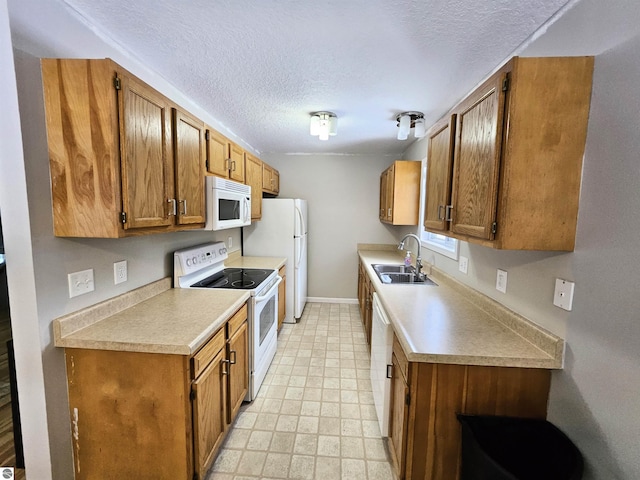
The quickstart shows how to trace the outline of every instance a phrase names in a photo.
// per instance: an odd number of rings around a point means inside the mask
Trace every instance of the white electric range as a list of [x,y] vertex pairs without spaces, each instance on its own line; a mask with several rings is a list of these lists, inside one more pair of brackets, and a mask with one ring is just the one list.
[[249,359],[250,370],[249,388],[245,401],[252,401],[257,395],[276,352],[277,344],[278,286],[282,279],[274,269],[225,268],[224,263],[228,258],[226,245],[222,242],[201,245],[180,250],[174,253],[174,288],[219,288],[248,290],[251,296],[248,305]]

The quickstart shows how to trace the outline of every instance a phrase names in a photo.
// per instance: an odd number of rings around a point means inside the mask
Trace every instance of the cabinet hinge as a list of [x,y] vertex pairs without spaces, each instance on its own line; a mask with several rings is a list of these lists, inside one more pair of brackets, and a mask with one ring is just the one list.
[[114,77],[114,88],[117,90],[121,90],[121,79],[118,77]]
[[505,92],[509,90],[510,82],[508,77],[505,77],[502,84],[502,91]]
[[193,401],[195,400],[197,395],[196,394],[196,390],[192,389],[190,393],[190,400]]
[[206,159],[205,163],[206,165],[206,169],[208,172],[210,164],[209,162],[209,159]]
[[497,222],[493,222],[491,226],[491,233],[494,234],[497,232]]
[[120,215],[120,219],[121,223],[125,224],[127,221],[127,216],[126,212],[121,212]]
[[405,400],[406,404],[406,405],[410,405],[411,398],[409,393],[407,393],[406,396]]
[[210,139],[210,133],[208,129],[205,133],[205,140],[209,141]]

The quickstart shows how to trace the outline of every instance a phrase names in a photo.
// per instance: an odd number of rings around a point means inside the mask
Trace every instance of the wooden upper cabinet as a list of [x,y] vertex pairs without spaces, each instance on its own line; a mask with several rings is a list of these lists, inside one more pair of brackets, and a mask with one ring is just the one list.
[[279,172],[275,169],[269,165],[263,162],[262,179],[262,191],[270,196],[277,196],[279,193]]
[[[561,57],[527,58],[514,57],[450,112],[456,116],[453,173],[450,182],[442,171],[442,159],[448,156],[446,144],[454,132],[449,116],[430,130],[428,159],[428,174],[424,224],[426,229],[471,242],[499,249],[569,251],[574,250],[583,158],[590,104],[594,57]],[[440,221],[444,204],[446,222]],[[450,191],[451,202],[445,202]],[[449,124],[449,134],[443,129]]]
[[177,223],[182,224],[203,224],[206,220],[205,195],[204,186],[205,151],[205,130],[203,122],[178,109],[174,109],[174,126],[176,193]]
[[[198,216],[184,215],[178,223],[173,216],[177,190],[181,192],[182,198],[197,204],[204,194],[203,149],[198,150],[199,162],[195,157],[192,133],[187,133],[183,120],[187,116],[172,116],[172,110],[175,106],[171,101],[109,59],[94,60],[76,59],[42,59],[42,67],[53,202],[54,232],[55,236],[111,238],[195,228],[204,223],[203,209]],[[172,128],[172,120],[181,122]],[[191,118],[191,127],[198,123]],[[181,143],[175,144],[178,135]]]
[[206,140],[206,168],[208,173],[221,177],[230,179],[241,183],[245,182],[244,150],[239,146],[212,128],[207,127]]
[[455,115],[450,116],[434,125],[428,134],[428,153],[424,221],[425,228],[442,231],[446,230],[448,225],[446,219],[449,215],[450,190],[453,162],[453,152],[455,136]]
[[452,200],[453,205],[451,226],[452,232],[489,240],[493,235],[492,228],[495,219],[500,161],[505,92],[503,90],[506,80],[506,73],[499,73],[478,89],[457,108],[456,142],[455,149]]
[[418,225],[420,189],[421,161],[397,160],[381,174],[380,183],[380,221],[394,225]]
[[259,220],[261,217],[262,195],[262,161],[258,158],[245,151],[245,183],[251,187],[251,220]]
[[232,142],[229,142],[230,173],[229,175],[231,179],[244,184],[245,179],[244,150],[240,146]]
[[220,177],[229,178],[229,150],[228,139],[215,130],[208,128],[206,134],[207,168],[207,172]]
[[174,186],[173,163],[171,145],[171,105],[167,99],[133,77],[125,74],[121,74],[117,77],[120,81],[120,131],[122,182],[123,210],[126,214],[125,229],[164,226],[170,226],[174,221],[168,214],[167,202],[174,197]]

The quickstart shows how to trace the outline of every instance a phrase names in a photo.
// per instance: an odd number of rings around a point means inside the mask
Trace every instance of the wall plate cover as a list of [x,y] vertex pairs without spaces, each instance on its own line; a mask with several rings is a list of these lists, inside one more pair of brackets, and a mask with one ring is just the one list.
[[460,255],[459,260],[459,271],[465,274],[469,273],[468,272],[468,258],[464,256]]
[[497,269],[496,284],[496,289],[502,293],[506,293],[507,285],[507,272],[503,270],[499,269]]
[[71,298],[94,291],[94,282],[93,269],[86,270],[68,274],[69,297]]
[[128,277],[127,268],[127,260],[122,261],[114,263],[114,284],[119,284],[127,281]]
[[568,311],[572,311],[572,305],[575,283],[570,281],[557,278],[555,283],[555,287],[553,304],[559,307]]

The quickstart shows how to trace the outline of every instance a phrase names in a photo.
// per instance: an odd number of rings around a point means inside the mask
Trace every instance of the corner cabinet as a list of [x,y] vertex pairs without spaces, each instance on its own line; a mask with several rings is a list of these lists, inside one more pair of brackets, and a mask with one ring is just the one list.
[[249,374],[248,359],[247,308],[245,304],[192,356],[169,354],[65,348],[70,411],[73,435],[72,442],[76,480],[104,478],[106,471],[113,471],[123,478],[195,480],[203,480],[247,393]]
[[456,480],[460,478],[461,438],[461,428],[456,417],[457,413],[481,415],[502,415],[545,419],[551,376],[550,370],[536,369],[497,367],[409,362],[399,341],[394,336],[392,364],[389,447],[396,475],[399,480]]
[[267,164],[263,162],[263,176],[262,191],[269,196],[277,196],[279,193],[279,171]]
[[202,227],[205,220],[204,187],[204,124],[184,111],[165,97],[109,59],[92,60],[68,59],[42,59],[42,68],[52,191],[54,235],[64,237],[84,237],[113,238]]
[[424,224],[426,230],[499,249],[567,251],[574,250],[583,157],[589,112],[593,69],[593,57],[569,57],[527,58],[515,57],[452,110],[452,114],[432,127],[428,134],[428,166]]
[[380,175],[380,198],[379,215],[380,221],[394,225],[418,225],[418,220],[420,188],[421,162],[415,161],[397,160]]

